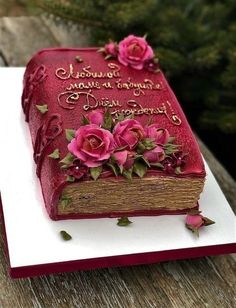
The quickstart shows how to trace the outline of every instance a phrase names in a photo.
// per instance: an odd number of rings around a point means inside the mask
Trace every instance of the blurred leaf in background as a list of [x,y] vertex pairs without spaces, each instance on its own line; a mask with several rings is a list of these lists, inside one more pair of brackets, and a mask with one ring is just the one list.
[[148,40],[153,47],[160,60],[161,66],[167,75],[193,125],[202,128],[217,129],[223,132],[230,133],[236,133],[236,18],[236,1],[232,0],[219,1],[183,0],[178,1],[138,0],[127,1],[123,0],[112,1],[104,0],[89,0],[85,1],[79,0],[39,0],[34,3],[43,10],[69,20],[91,27],[91,44],[102,45],[110,38],[117,41],[131,33],[138,35],[148,34]]

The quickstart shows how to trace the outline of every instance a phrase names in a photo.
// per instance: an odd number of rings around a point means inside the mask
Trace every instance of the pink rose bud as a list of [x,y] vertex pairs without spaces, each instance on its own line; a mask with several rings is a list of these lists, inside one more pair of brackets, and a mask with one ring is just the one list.
[[165,155],[164,151],[162,147],[157,145],[154,149],[144,152],[143,156],[144,156],[145,159],[148,160],[149,163],[157,163],[162,161],[163,159],[164,161]]
[[87,118],[91,124],[95,124],[99,126],[101,126],[104,120],[104,116],[103,112],[98,110],[93,110],[95,111],[91,111],[87,116]]
[[143,69],[144,65],[146,61],[151,59],[155,56],[152,49],[148,44],[145,38],[143,37],[137,37],[133,35],[130,35],[124,39],[119,43],[118,48],[119,48],[118,61],[122,64],[126,66],[131,66],[131,67],[139,70]]
[[112,42],[109,43],[104,46],[105,52],[108,55],[110,55],[114,57],[116,57],[118,53],[118,47],[116,43]]
[[114,151],[113,156],[119,166],[124,166],[125,162],[126,163],[128,155],[128,151],[126,150],[122,151],[115,152]]
[[124,165],[124,168],[128,170],[129,169],[133,166],[134,162],[135,152],[131,151],[129,151],[127,157],[127,159]]
[[193,229],[199,229],[204,223],[203,216],[199,214],[195,215],[187,214],[186,220],[186,224],[192,228]]
[[95,124],[87,124],[89,125],[82,126],[77,130],[75,136],[68,145],[68,150],[82,162],[85,166],[90,167],[97,167],[102,165],[105,161],[109,159],[111,155],[114,150],[114,142],[113,135],[107,130],[101,128]]

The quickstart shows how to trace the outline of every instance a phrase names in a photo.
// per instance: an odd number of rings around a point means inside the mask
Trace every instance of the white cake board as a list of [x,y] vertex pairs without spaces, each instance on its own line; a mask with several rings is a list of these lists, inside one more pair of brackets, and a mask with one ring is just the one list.
[[[209,168],[206,163],[207,179],[206,184],[199,203],[203,214],[216,222],[216,224],[201,229],[199,239],[184,227],[185,215],[145,217],[132,217],[132,224],[127,227],[116,226],[117,218],[112,218],[54,221],[50,220],[45,210],[39,181],[35,174],[35,165],[32,158],[33,152],[29,130],[21,108],[22,83],[24,68],[0,68],[0,82],[1,86],[0,99],[1,103],[0,122],[1,147],[0,156],[0,184],[3,216],[5,221],[5,232],[8,249],[10,273],[12,277],[22,277],[64,271],[102,267],[156,262],[158,261],[232,252],[236,251],[235,244],[236,240],[235,217],[230,207]],[[66,242],[62,240],[59,234],[60,230],[66,230],[74,238],[70,241]]]

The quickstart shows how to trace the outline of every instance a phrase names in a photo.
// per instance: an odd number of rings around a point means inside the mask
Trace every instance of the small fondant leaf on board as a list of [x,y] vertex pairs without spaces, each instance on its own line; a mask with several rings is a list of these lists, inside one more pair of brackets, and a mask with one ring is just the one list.
[[73,129],[65,129],[66,138],[69,142],[70,141],[75,137],[75,130]]
[[208,226],[216,223],[215,222],[215,221],[212,220],[206,217],[203,217],[204,222],[204,226]]
[[103,168],[102,170],[102,166],[98,166],[100,167],[94,167],[90,168],[90,174],[92,178],[96,181],[99,177],[102,172]]
[[72,236],[64,230],[62,230],[61,229],[60,234],[63,240],[68,241],[72,239]]
[[44,113],[48,112],[48,105],[46,104],[42,104],[44,105],[36,105],[36,108],[41,112],[39,113],[46,114]]
[[59,149],[55,149],[52,153],[47,156],[53,159],[59,159],[60,158],[60,154]]
[[129,220],[128,217],[120,217],[122,218],[118,218],[118,220],[117,225],[120,226],[127,226],[131,224],[133,222]]

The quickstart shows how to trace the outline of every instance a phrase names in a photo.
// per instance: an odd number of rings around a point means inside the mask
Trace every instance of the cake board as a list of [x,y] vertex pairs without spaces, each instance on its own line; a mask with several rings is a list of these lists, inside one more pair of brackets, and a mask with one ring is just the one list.
[[[200,208],[204,215],[214,220],[216,224],[201,229],[199,238],[184,227],[185,215],[167,215],[151,217],[135,217],[129,218],[133,223],[127,227],[118,227],[116,218],[87,219],[77,220],[55,221],[50,220],[45,210],[39,181],[35,174],[35,166],[32,158],[33,153],[30,135],[21,107],[20,101],[24,68],[2,68],[0,72],[1,92],[0,96],[2,107],[0,118],[1,133],[0,184],[2,203],[1,208],[8,258],[9,274],[14,278],[26,277],[60,272],[92,269],[106,267],[153,263],[162,261],[236,252],[235,216],[232,211],[209,168],[206,163],[207,181],[199,202]],[[72,235],[72,240],[67,242],[63,241],[59,234],[61,230],[65,230]]]

